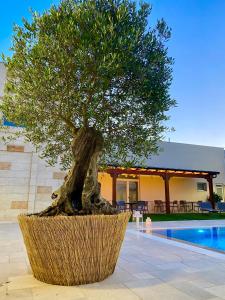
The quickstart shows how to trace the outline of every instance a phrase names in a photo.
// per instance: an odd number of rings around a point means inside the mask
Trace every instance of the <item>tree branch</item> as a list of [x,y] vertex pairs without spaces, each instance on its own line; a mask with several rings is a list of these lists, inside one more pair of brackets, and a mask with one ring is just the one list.
[[73,134],[76,134],[79,129],[80,128],[75,127],[73,123],[70,119],[68,119],[61,114],[58,114],[59,118],[61,118],[70,129],[72,130]]

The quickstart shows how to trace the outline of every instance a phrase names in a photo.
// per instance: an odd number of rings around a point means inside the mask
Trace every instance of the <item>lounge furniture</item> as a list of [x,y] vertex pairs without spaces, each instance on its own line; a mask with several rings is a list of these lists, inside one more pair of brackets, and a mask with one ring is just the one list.
[[176,209],[177,213],[179,208],[178,202],[179,201],[175,200],[170,204],[171,211],[174,212],[175,212]]
[[161,200],[154,200],[154,212],[160,212],[160,213],[165,211],[164,206],[164,202]]
[[117,201],[117,208],[121,211],[126,211],[126,206],[125,201],[121,200],[119,201]]
[[225,202],[218,202],[217,205],[217,210],[220,212],[225,212]]
[[205,212],[203,211],[210,212],[218,212],[218,210],[212,208],[212,206],[211,202],[201,202],[200,204],[199,202],[199,207],[200,211]]
[[194,211],[195,211],[199,212],[200,210],[200,206],[199,208],[200,203],[204,202],[202,201],[198,201],[194,203],[193,206]]
[[148,202],[146,201],[138,201],[134,208],[134,209],[139,211],[144,214],[144,213],[148,213],[149,212],[148,209]]

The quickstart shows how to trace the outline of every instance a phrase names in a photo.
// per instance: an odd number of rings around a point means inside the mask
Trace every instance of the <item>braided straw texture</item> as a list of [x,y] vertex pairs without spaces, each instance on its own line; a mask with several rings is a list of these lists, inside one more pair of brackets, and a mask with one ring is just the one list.
[[20,215],[18,219],[23,236],[34,277],[41,281],[52,284],[63,285],[75,285],[91,283],[101,281],[113,273],[124,237],[127,224],[130,216],[129,212],[113,215],[68,216],[43,217]]

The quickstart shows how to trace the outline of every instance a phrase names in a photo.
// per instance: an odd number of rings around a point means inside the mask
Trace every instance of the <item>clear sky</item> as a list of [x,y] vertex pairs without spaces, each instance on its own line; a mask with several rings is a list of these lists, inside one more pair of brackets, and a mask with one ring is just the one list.
[[[156,20],[163,17],[172,29],[172,38],[168,45],[170,55],[174,57],[175,61],[174,70],[174,78],[171,90],[171,96],[177,100],[177,107],[170,111],[171,119],[167,125],[175,127],[176,132],[167,134],[166,139],[176,142],[182,142],[225,147],[225,0],[151,0],[150,2],[153,6],[150,24],[155,24]],[[8,0],[6,1],[1,1],[0,20],[0,52],[7,54],[10,46],[13,23],[20,24],[22,17],[29,18],[29,7],[40,12],[48,8],[53,3],[58,3],[58,0]]]

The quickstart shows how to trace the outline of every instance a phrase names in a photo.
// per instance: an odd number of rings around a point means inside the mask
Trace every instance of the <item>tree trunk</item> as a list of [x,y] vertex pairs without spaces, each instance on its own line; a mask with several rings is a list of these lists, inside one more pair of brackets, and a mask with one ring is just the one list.
[[63,184],[58,191],[55,201],[46,209],[38,214],[40,216],[69,215],[100,213],[107,214],[113,214],[118,211],[110,205],[107,201],[100,197],[100,184],[97,177],[98,173],[97,164],[100,152],[102,151],[103,145],[103,140],[102,135],[93,128],[80,128],[72,143],[72,152],[74,160],[73,164],[67,175]]

